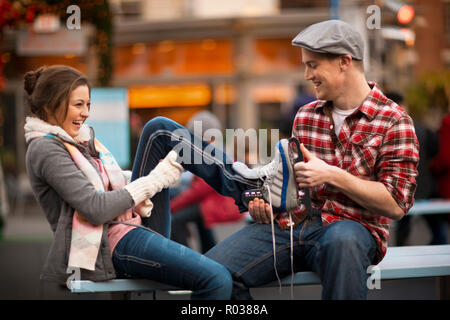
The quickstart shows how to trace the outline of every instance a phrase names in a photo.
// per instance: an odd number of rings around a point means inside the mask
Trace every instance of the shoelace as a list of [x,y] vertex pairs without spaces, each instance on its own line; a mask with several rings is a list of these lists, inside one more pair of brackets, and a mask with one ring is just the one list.
[[271,194],[270,187],[266,184],[270,184],[271,178],[271,177],[267,169],[266,170],[266,180],[263,182],[265,183],[268,190],[271,219],[271,223],[272,241],[273,249],[274,263],[274,267],[275,273],[279,284],[280,294],[281,292],[282,287],[281,283],[281,280],[278,273],[276,263],[277,265],[276,256],[276,242],[274,230],[274,216],[272,207]]
[[291,272],[291,278],[290,289],[291,297],[292,301],[294,298],[294,294],[293,290],[294,286],[294,274],[293,255],[293,226],[294,224],[292,220],[292,214],[290,210],[289,212],[290,232],[290,252]]
[[[270,187],[266,184],[270,184],[271,178],[272,178],[268,171],[269,171],[269,168],[266,168],[266,179],[264,182],[266,188],[267,186],[268,192],[270,209],[271,219],[272,244],[273,245],[274,267],[276,277],[278,281],[280,294],[281,294],[282,288],[281,280],[278,273],[277,269],[276,248],[276,241],[274,229],[274,217],[271,198],[271,194]],[[291,273],[291,278],[290,289],[291,299],[294,300],[293,287],[294,278],[293,255],[293,226],[294,224],[292,220],[291,211],[288,211],[289,218],[290,236],[290,251]]]

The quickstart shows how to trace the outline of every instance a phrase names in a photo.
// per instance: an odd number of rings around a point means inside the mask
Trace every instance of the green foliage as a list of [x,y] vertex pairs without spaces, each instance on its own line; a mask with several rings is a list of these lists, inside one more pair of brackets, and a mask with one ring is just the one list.
[[449,112],[450,94],[450,71],[433,72],[428,72],[422,76],[410,86],[406,90],[406,101],[411,114],[420,118],[425,113],[431,109],[439,109],[445,112]]
[[[88,1],[84,0],[0,0],[0,41],[3,27],[8,26],[13,27],[17,27],[32,23],[36,16],[39,14],[47,13],[54,14],[64,21],[67,19],[67,8],[71,5],[75,5],[79,6],[81,13],[81,19],[82,23],[87,22],[91,23],[96,28],[95,43],[97,48],[98,60],[98,76],[97,80],[99,86],[109,86],[113,74],[112,51],[113,17],[108,0],[92,0]],[[0,81],[2,72],[0,60]]]

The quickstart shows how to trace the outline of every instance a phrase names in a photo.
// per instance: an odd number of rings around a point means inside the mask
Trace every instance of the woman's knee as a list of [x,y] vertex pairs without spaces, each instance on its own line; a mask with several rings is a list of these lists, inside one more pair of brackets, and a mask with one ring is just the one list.
[[173,137],[170,138],[174,140],[174,136],[179,137],[189,137],[189,131],[185,128],[176,122],[166,117],[158,116],[148,121],[145,125],[142,132],[141,140],[147,141],[151,137],[153,137],[155,133],[159,133],[162,136],[168,137],[168,134]]
[[214,272],[213,271],[208,280],[208,286],[212,289],[219,289],[222,293],[224,299],[229,299],[231,296],[233,286],[233,282],[232,277],[229,271],[222,265],[218,263],[215,263]]
[[229,271],[225,266],[218,264],[217,268],[216,277],[215,276],[217,284],[220,284],[220,286],[224,286],[229,288],[231,293],[232,284],[233,282],[232,277]]
[[161,129],[165,129],[169,123],[174,122],[168,118],[160,116],[158,116],[148,121],[145,125],[143,129],[143,132],[153,132]]

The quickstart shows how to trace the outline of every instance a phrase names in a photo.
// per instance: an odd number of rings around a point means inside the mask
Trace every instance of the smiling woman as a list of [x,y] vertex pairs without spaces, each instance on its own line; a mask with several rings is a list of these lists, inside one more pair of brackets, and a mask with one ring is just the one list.
[[184,168],[203,179],[217,191],[226,196],[232,196],[241,208],[241,190],[253,188],[257,184],[232,173],[231,164],[226,163],[228,157],[214,148],[205,141],[201,142],[201,159],[206,151],[223,156],[211,165],[182,163],[174,150],[180,142],[175,133],[185,129],[189,147],[187,152],[199,152],[194,134],[170,119],[158,117],[150,121],[145,125],[139,142],[132,173],[122,171],[114,157],[94,135],[94,129],[84,124],[90,113],[90,87],[86,79],[78,70],[65,66],[50,66],[31,71],[25,75],[24,84],[32,116],[26,118],[25,128],[25,138],[28,145],[26,160],[27,171],[35,197],[44,211],[54,233],[54,239],[40,279],[59,282],[65,282],[69,276],[67,270],[75,271],[78,280],[102,281],[121,276],[146,278],[191,290],[193,299],[230,299],[233,280],[228,270],[223,266],[204,256],[169,239],[170,231],[170,220],[169,187],[178,181]]

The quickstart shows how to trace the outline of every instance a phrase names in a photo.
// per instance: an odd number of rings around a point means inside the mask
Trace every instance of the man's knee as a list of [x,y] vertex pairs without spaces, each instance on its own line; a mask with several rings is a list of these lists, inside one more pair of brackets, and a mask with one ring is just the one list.
[[349,220],[346,220],[333,223],[326,232],[324,241],[322,244],[322,246],[328,249],[337,250],[343,252],[348,252],[365,250],[370,243],[365,244],[372,241],[371,236],[369,232],[364,226],[357,222]]

